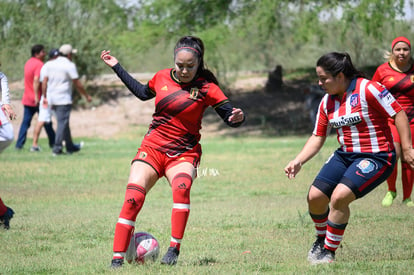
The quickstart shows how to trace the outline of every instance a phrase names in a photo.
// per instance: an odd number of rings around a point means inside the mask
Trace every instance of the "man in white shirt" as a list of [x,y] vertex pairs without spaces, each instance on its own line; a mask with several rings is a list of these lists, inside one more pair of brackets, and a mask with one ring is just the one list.
[[63,153],[63,141],[65,142],[66,152],[70,154],[79,151],[82,147],[78,144],[74,144],[72,140],[69,124],[69,120],[72,107],[72,87],[74,83],[77,90],[85,97],[89,103],[92,99],[86,92],[82,84],[79,79],[79,75],[76,66],[72,61],[73,54],[77,53],[77,50],[72,48],[72,46],[68,44],[64,44],[59,49],[59,56],[55,59],[48,62],[48,66],[44,70],[44,76],[42,84],[42,91],[45,103],[50,105],[56,116],[57,120],[57,126],[55,142],[53,149],[53,155],[59,155]]

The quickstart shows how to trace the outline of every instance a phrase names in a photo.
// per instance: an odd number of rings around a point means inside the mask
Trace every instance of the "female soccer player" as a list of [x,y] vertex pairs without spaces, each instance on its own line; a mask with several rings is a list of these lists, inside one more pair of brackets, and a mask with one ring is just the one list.
[[111,67],[131,92],[141,100],[148,100],[155,97],[155,110],[149,130],[145,136],[132,163],[124,202],[115,229],[113,249],[114,253],[111,266],[115,268],[122,266],[135,224],[136,218],[143,205],[146,195],[155,184],[160,177],[166,177],[172,189],[173,204],[171,220],[171,236],[170,247],[161,261],[162,264],[175,265],[180,251],[180,247],[190,210],[190,191],[201,156],[200,136],[201,122],[204,112],[208,106],[212,106],[225,122],[232,127],[238,127],[245,119],[243,111],[237,108],[233,108],[228,99],[219,88],[217,78],[204,66],[204,46],[202,40],[193,36],[186,36],[179,39],[174,49],[174,59],[175,67],[159,71],[146,85],[141,84],[123,69],[116,58],[110,55],[110,51],[103,50],[100,57],[107,65]]
[[[10,98],[8,84],[8,79],[4,73],[0,72],[0,90],[1,94],[0,107],[0,153],[5,149],[13,142],[14,138],[14,134],[12,125],[9,120],[16,119],[16,114],[10,104]],[[11,208],[6,206],[0,197],[0,224],[2,224],[5,229],[9,229],[10,220],[13,216],[14,212]]]
[[317,62],[316,70],[319,80],[319,85],[327,92],[321,101],[313,133],[299,154],[284,168],[286,175],[290,178],[294,178],[304,164],[314,156],[323,146],[330,128],[335,128],[340,146],[326,162],[314,180],[309,190],[307,200],[310,215],[314,223],[317,235],[317,239],[308,254],[308,260],[313,264],[334,262],[335,252],[339,246],[344,234],[350,215],[349,204],[355,200],[363,197],[379,185],[391,174],[395,164],[396,156],[392,135],[388,125],[388,118],[393,118],[400,137],[403,154],[407,163],[414,166],[414,153],[411,142],[411,135],[407,117],[401,106],[394,98],[389,91],[378,83],[364,78],[362,74],[353,66],[350,56],[346,53],[333,52],[322,56]]
[[[378,81],[386,87],[399,103],[407,114],[412,134],[414,131],[414,70],[411,53],[411,45],[409,40],[405,37],[400,36],[394,39],[391,45],[391,53],[386,53],[388,62],[384,63],[378,67],[372,79],[374,81]],[[414,203],[411,199],[411,195],[413,187],[414,177],[413,171],[408,163],[401,157],[401,174],[403,194],[402,200],[405,205],[410,207],[414,207]],[[381,204],[386,207],[391,206],[396,196],[396,184],[398,165],[395,165],[393,172],[387,180],[388,190]],[[394,140],[394,144],[396,148],[397,160],[401,154],[401,141],[393,119],[389,119],[389,125],[391,129]]]

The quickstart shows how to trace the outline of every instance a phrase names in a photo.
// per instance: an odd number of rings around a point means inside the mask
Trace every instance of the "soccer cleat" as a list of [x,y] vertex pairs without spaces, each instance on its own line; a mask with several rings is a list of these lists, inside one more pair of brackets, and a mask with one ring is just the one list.
[[171,265],[175,265],[177,262],[178,257],[179,253],[179,250],[175,247],[169,247],[168,250],[164,256],[161,260],[161,264]]
[[10,224],[10,219],[13,217],[14,213],[14,212],[11,208],[7,207],[7,209],[6,213],[2,216],[0,217],[0,221],[3,225],[6,230],[8,230],[10,227],[9,222]]
[[321,250],[320,254],[317,257],[311,261],[311,264],[316,265],[316,264],[320,264],[333,263],[335,260],[335,252],[327,249],[323,247]]
[[114,258],[116,259],[112,259],[111,264],[110,268],[111,267],[113,269],[121,268],[124,262],[124,259],[120,258]]
[[382,201],[382,206],[387,207],[391,206],[396,196],[396,192],[390,191],[388,191],[385,196],[383,200]]
[[404,200],[403,203],[404,204],[408,207],[414,207],[414,202],[409,198],[408,198]]
[[316,240],[313,244],[311,248],[308,253],[308,261],[311,262],[317,258],[321,252],[323,248],[324,244],[325,237],[323,236],[318,236]]
[[41,150],[39,146],[33,146],[30,148],[30,152],[40,152]]

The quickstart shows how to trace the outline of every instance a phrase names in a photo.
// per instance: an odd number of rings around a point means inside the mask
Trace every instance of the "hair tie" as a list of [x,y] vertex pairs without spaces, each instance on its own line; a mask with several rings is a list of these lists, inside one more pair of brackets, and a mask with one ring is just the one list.
[[192,47],[179,47],[181,48],[177,48],[175,51],[176,54],[179,50],[186,49],[188,49],[193,51],[197,53],[199,56],[200,54],[200,52],[196,49]]

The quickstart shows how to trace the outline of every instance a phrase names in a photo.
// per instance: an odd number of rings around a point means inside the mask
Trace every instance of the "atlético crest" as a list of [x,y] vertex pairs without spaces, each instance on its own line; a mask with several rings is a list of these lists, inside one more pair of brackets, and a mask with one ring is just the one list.
[[197,100],[199,92],[199,89],[197,88],[191,88],[190,92],[189,99],[196,100]]
[[354,107],[358,105],[359,101],[359,94],[353,94],[350,99],[350,103],[351,107]]

